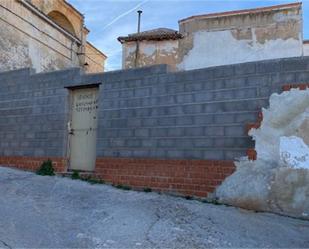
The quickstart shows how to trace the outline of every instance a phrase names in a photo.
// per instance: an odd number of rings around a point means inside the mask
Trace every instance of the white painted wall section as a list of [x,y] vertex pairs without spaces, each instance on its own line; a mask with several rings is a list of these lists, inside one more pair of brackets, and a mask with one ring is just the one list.
[[285,40],[281,39],[272,40],[268,40],[263,43],[257,42],[255,35],[254,29],[252,29],[252,40],[238,40],[232,36],[231,30],[215,31],[198,31],[193,34],[193,48],[184,57],[183,61],[177,66],[181,70],[186,70],[202,68],[214,66],[233,64],[253,61],[300,56],[302,55],[302,42],[300,38],[299,40],[291,38]]
[[309,56],[309,43],[305,43],[303,46],[304,54],[304,56]]

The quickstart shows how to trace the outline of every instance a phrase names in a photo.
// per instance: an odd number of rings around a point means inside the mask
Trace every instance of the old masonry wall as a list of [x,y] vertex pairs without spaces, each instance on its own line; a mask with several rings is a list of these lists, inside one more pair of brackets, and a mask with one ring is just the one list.
[[0,73],[1,92],[0,97],[0,164],[34,171],[47,157],[52,159],[58,172],[65,172],[68,168],[67,142],[68,138],[67,123],[69,119],[69,91],[63,87],[100,83],[99,114],[97,145],[97,163],[93,176],[115,184],[129,185],[136,188],[145,188],[177,194],[204,197],[210,196],[218,185],[234,171],[234,159],[246,155],[247,150],[255,145],[247,134],[246,125],[251,122],[255,122],[262,107],[267,107],[269,96],[274,92],[280,92],[282,85],[309,81],[309,57],[294,58],[264,61],[209,68],[175,73],[170,73],[167,66],[162,65],[97,74],[83,75],[78,68],[48,73],[36,74],[28,69]]

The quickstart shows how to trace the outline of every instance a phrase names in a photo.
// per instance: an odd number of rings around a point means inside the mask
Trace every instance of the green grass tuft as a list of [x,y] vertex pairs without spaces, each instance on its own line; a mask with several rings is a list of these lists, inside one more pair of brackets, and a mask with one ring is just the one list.
[[49,158],[46,162],[45,160],[40,167],[36,172],[38,175],[45,176],[53,176],[55,175],[54,170],[52,163],[52,162]]

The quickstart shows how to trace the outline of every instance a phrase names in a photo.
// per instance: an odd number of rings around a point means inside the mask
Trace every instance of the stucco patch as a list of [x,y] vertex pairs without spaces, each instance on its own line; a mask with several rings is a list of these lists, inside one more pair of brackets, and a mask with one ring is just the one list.
[[[302,47],[301,42],[297,39],[290,38],[285,40],[281,39],[276,39],[268,40],[263,43],[260,43],[255,35],[253,35],[252,40],[239,40],[235,38],[230,30],[213,32],[201,31],[193,33],[193,45],[191,50],[189,50],[190,44],[189,39],[185,51],[182,47],[181,51],[184,53],[180,57],[180,61],[178,65],[178,69],[183,70],[187,70],[207,67],[231,64],[268,59],[301,56],[302,52]],[[188,53],[182,57],[182,56],[186,52]]]
[[[309,102],[309,90],[302,91],[293,89],[291,91],[280,94],[273,94],[270,99],[270,106],[267,110],[263,109],[263,120],[260,129],[252,129],[250,133],[256,141],[257,161],[249,161],[245,158],[236,163],[237,169],[231,176],[227,178],[217,190],[216,195],[222,202],[256,210],[269,211],[309,219],[309,165],[308,146],[302,141],[307,140],[309,132],[308,128]],[[284,157],[289,153],[290,157]]]

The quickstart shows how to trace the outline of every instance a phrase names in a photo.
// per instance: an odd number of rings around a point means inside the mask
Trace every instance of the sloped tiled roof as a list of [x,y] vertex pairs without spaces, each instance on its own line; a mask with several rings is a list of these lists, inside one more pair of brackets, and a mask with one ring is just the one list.
[[164,28],[157,28],[159,29],[155,29],[138,33],[130,34],[128,36],[118,37],[118,41],[122,43],[125,42],[133,41],[152,40],[174,40],[181,39],[183,36],[177,31],[172,29]]

